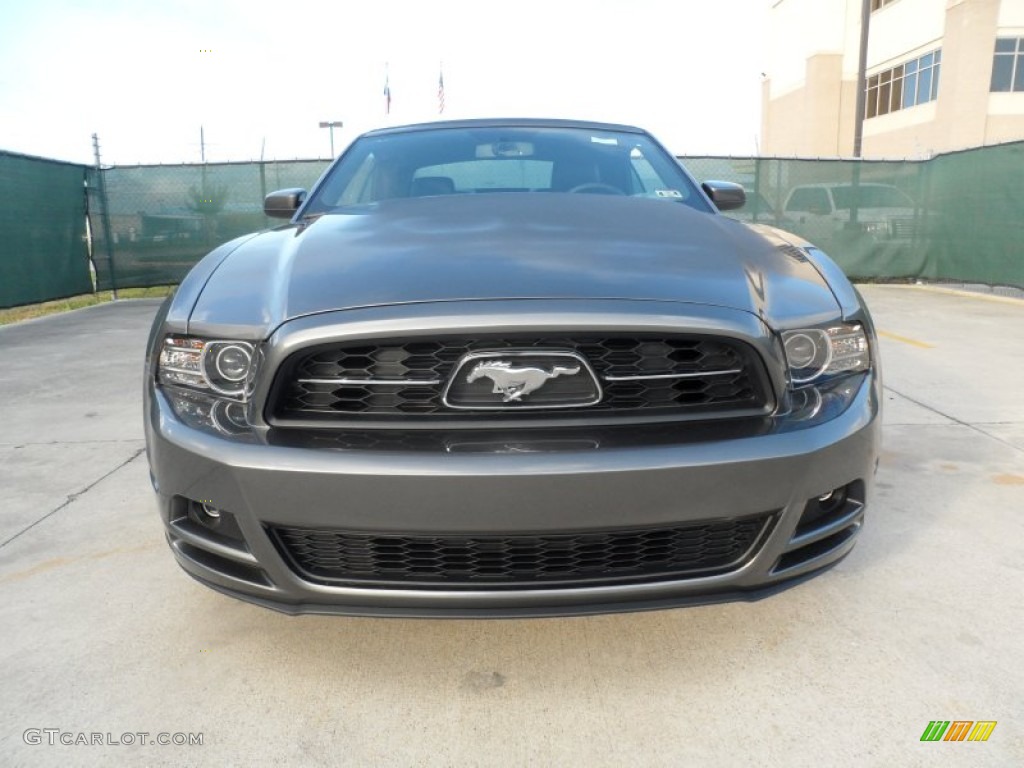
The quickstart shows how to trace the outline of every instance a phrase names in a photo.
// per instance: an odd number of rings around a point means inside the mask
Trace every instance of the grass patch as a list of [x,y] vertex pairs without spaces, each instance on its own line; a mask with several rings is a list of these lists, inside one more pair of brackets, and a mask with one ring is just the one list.
[[[109,302],[113,300],[112,291],[102,291],[94,294],[85,294],[62,299],[0,310],[0,325],[16,323],[21,321]],[[127,288],[118,290],[118,299],[155,298],[167,297],[176,286],[156,286],[144,288]]]

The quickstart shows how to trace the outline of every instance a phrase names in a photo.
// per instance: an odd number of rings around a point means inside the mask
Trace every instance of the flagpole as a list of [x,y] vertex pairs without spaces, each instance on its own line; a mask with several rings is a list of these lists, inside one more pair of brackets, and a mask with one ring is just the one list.
[[439,105],[439,110],[438,114],[443,114],[445,107],[445,98],[443,74],[443,61],[439,61],[438,99]]

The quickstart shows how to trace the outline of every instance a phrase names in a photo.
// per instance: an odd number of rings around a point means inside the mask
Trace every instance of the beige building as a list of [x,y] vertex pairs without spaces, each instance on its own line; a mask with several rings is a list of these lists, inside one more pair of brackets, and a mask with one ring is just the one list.
[[[868,0],[871,8],[866,63],[866,102],[862,150],[864,157],[921,158],[940,152],[1024,139],[1024,0]],[[762,155],[847,156],[853,155],[861,30],[862,0],[772,0],[762,110]]]

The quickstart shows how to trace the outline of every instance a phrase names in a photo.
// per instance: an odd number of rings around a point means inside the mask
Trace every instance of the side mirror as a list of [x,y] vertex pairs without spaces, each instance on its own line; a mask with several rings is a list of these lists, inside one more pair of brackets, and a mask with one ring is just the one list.
[[719,210],[724,211],[742,208],[746,202],[745,191],[741,185],[729,182],[712,180],[703,182],[702,188]]
[[272,192],[265,197],[263,208],[265,215],[270,217],[290,219],[302,204],[306,195],[306,189],[290,188]]

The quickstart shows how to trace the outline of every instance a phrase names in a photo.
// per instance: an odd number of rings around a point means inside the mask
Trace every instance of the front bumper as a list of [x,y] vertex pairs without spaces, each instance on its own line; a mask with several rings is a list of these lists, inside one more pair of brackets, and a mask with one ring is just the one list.
[[[694,440],[691,426],[675,427],[681,437],[634,444],[601,439],[559,442],[532,451],[370,450],[331,449],[295,441],[283,445],[270,433],[234,435],[196,427],[172,401],[173,393],[148,385],[146,424],[149,457],[161,514],[174,555],[186,572],[218,591],[288,613],[456,617],[569,615],[637,610],[760,597],[833,565],[850,551],[860,527],[877,460],[880,432],[878,377],[872,372],[857,377],[841,414],[800,429],[767,423],[747,434]],[[286,559],[268,531],[275,526],[403,534],[540,534],[722,520],[771,513],[772,524],[741,563],[725,572],[665,580],[527,588],[460,588],[324,583],[303,576]],[[238,528],[232,538],[208,531],[183,514],[188,499],[229,511]],[[838,508],[809,521],[815,498],[841,488],[848,496]]]

